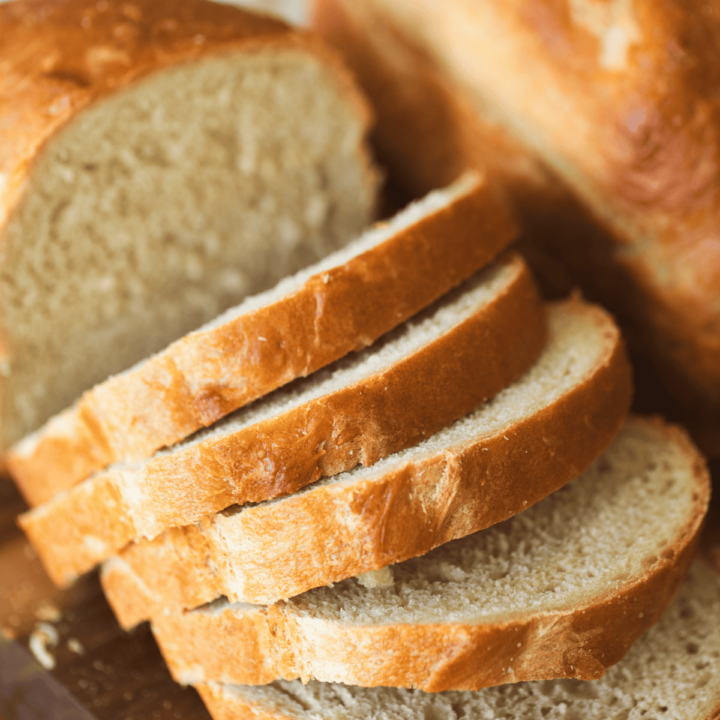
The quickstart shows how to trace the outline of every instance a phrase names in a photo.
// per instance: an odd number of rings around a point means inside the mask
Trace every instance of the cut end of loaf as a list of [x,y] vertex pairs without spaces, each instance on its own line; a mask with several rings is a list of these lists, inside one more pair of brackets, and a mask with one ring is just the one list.
[[3,232],[4,255],[0,277],[4,343],[8,353],[3,392],[3,444],[12,443],[74,400],[83,390],[130,365],[205,322],[245,296],[257,292],[342,245],[367,224],[373,211],[376,180],[363,146],[364,119],[335,71],[311,50],[274,44],[163,70],[79,113],[46,147],[35,164],[27,191]]

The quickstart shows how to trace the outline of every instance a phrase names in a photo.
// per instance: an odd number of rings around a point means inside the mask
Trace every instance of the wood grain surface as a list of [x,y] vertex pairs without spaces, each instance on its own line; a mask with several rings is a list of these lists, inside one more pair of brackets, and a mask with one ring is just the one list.
[[[47,656],[56,664],[48,672],[99,720],[210,720],[196,691],[179,686],[172,681],[146,623],[127,634],[118,625],[102,594],[96,574],[92,574],[64,592],[54,588],[24,536],[15,525],[14,517],[26,507],[10,481],[0,479],[0,627],[6,636],[16,640],[20,646],[29,649],[31,637],[35,636],[34,645],[39,643],[47,648]],[[49,707],[41,720],[54,720],[59,716]],[[14,720],[6,709],[1,720]],[[57,644],[53,644],[53,632],[57,632]]]

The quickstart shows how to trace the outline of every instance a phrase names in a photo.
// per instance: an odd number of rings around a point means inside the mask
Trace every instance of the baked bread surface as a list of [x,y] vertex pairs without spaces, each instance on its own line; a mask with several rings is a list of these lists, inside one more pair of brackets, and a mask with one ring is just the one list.
[[390,717],[411,720],[471,718],[512,718],[516,720],[564,720],[568,718],[640,720],[645,717],[670,717],[674,720],[715,720],[720,712],[720,575],[696,560],[676,599],[657,624],[636,642],[622,661],[610,669],[602,679],[593,681],[553,680],[520,683],[473,692],[426,693],[416,690],[389,688],[364,688],[333,683],[281,681],[265,686],[233,686],[211,683],[197,687],[214,719],[294,720],[385,720]]
[[333,52],[315,37],[292,30],[282,22],[204,0],[141,0],[131,3],[82,0],[23,1],[0,4],[0,117],[4,118],[0,146],[0,343],[2,347],[1,446],[9,445],[76,400],[84,389],[126,368],[229,307],[344,244],[372,219],[378,178],[363,142],[371,112]]
[[710,480],[702,459],[681,429],[633,417],[608,449],[585,474],[508,521],[444,545],[427,554],[392,566],[386,583],[371,588],[352,578],[330,587],[319,588],[267,608],[221,602],[185,615],[159,615],[154,621],[156,636],[175,674],[188,684],[209,680],[250,684],[267,681],[267,676],[324,680],[355,685],[416,687],[426,691],[467,690],[527,680],[568,678],[599,679],[666,610],[687,573],[708,503]]
[[518,255],[502,258],[373,346],[228,416],[215,425],[143,463],[110,467],[18,518],[54,581],[65,585],[135,539],[155,537],[168,528],[190,524],[232,505],[264,500],[297,491],[308,484],[360,464],[371,465],[384,456],[414,444],[462,416],[510,384],[534,363],[547,338],[545,311],[526,265]]
[[[353,3],[348,0],[320,0],[315,5],[315,27],[341,50],[379,109],[378,147],[413,193],[471,165],[489,165],[512,199],[529,237],[536,265],[550,284],[581,283],[588,296],[614,310],[636,354],[652,366],[674,401],[665,405],[686,422],[709,453],[720,450],[720,105],[715,91],[719,70],[715,39],[720,31],[720,10],[711,2],[700,13],[681,0],[599,3],[592,0],[505,0],[437,2],[433,0]],[[430,149],[420,158],[411,151],[418,143]],[[428,116],[418,110],[428,103],[434,107]]]

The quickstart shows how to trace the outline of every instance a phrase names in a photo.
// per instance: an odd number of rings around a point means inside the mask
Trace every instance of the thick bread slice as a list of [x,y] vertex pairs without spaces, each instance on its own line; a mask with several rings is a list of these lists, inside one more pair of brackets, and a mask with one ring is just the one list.
[[134,0],[130,3],[89,0],[21,0],[0,5],[0,242],[2,257],[0,264],[0,451],[17,441],[75,401],[85,389],[125,369],[232,306],[343,245],[369,224],[373,216],[378,180],[363,140],[372,114],[336,55],[317,39],[273,19],[204,0]]
[[8,468],[31,506],[38,505],[112,462],[143,460],[160,448],[176,443],[202,427],[299,376],[305,376],[354,350],[369,344],[429,304],[495,258],[515,238],[515,225],[486,185],[477,175],[466,177],[447,190],[434,192],[386,223],[367,232],[355,242],[259,296],[250,299],[141,364],[91,389],[73,407],[50,420],[42,429],[14,446],[7,459]]
[[102,581],[109,601],[122,625],[129,628],[143,619],[198,606],[225,594],[234,601],[268,603],[422,554],[443,543],[496,523],[522,510],[583,472],[611,441],[623,423],[631,398],[630,371],[616,326],[605,312],[575,299],[552,307],[549,316],[550,340],[535,365],[524,376],[485,405],[415,447],[384,459],[371,468],[354,470],[318,484],[298,494],[245,509],[231,509],[197,525],[174,529],[153,540],[131,545],[103,566]]
[[390,582],[374,588],[350,578],[332,587],[319,588],[273,606],[230,605],[224,599],[200,611],[154,618],[155,635],[174,675],[186,684],[211,681],[258,684],[273,678],[332,681],[356,685],[415,687],[428,691],[469,690],[518,681],[561,678],[597,679],[622,658],[633,643],[662,616],[686,575],[709,499],[709,477],[702,459],[683,431],[654,420],[632,418],[615,441],[584,475],[506,522],[442,546],[423,556],[392,566]]
[[372,347],[229,416],[209,429],[141,464],[112,466],[19,518],[54,581],[64,585],[137,538],[153,538],[168,528],[185,525],[237,503],[256,502],[292,492],[324,476],[333,475],[361,463],[367,466],[395,451],[411,446],[462,416],[518,378],[536,360],[547,338],[545,312],[523,259],[515,254],[498,262]]
[[198,686],[198,690],[215,720],[461,720],[634,720],[666,718],[674,720],[716,720],[720,715],[720,576],[701,561],[696,561],[676,600],[664,615],[630,650],[625,658],[597,681],[561,680],[519,683],[475,692],[450,692],[431,694],[416,690],[385,688],[365,688],[317,682],[281,681],[265,687],[224,686],[215,684]]

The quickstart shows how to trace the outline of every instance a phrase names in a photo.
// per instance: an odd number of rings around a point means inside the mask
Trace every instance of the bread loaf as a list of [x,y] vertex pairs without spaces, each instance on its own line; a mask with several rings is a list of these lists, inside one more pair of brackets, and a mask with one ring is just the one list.
[[168,528],[185,525],[235,504],[259,501],[294,492],[313,481],[359,465],[370,465],[386,455],[419,442],[496,394],[530,367],[541,351],[547,336],[544,310],[525,264],[517,254],[505,257],[367,350],[228,416],[212,427],[140,464],[112,466],[18,518],[53,580],[64,585],[137,538],[153,538]]
[[[663,404],[689,421],[710,452],[720,453],[720,105],[715,91],[719,67],[714,40],[720,32],[720,10],[712,3],[700,14],[681,0],[630,0],[626,2],[509,0],[367,0],[317,0],[315,26],[338,47],[358,73],[379,111],[378,147],[391,162],[396,176],[416,192],[469,165],[490,163],[494,176],[508,191],[550,277],[581,283],[586,294],[615,311],[635,352],[658,374],[674,401]],[[427,149],[420,157],[410,151],[418,144]]]
[[74,401],[86,388],[125,368],[240,301],[342,245],[366,225],[374,212],[377,179],[363,141],[371,114],[349,75],[324,43],[273,19],[203,0],[136,0],[126,3],[80,0],[19,1],[0,5],[0,243],[0,317],[1,371],[0,449],[4,449]]
[[461,717],[476,720],[575,720],[641,719],[663,717],[679,720],[716,720],[720,711],[720,575],[701,562],[696,561],[676,600],[657,625],[649,630],[630,650],[624,659],[597,681],[555,680],[520,683],[474,692],[447,692],[431,694],[416,690],[385,688],[365,688],[312,681],[305,685],[298,681],[282,681],[259,687],[206,684],[198,688],[214,720],[236,720],[247,717],[256,720],[383,720],[390,717],[406,720],[456,720]]
[[411,449],[390,456],[368,469],[358,468],[279,501],[229,510],[195,525],[169,531],[152,541],[137,542],[104,564],[101,577],[106,596],[121,624],[127,628],[149,617],[158,617],[204,604],[224,594],[236,602],[268,603],[425,553],[436,546],[506,519],[579,475],[613,439],[624,419],[631,400],[630,373],[617,328],[607,314],[576,299],[552,307],[549,313],[550,340],[535,364],[524,376],[480,408]]
[[427,691],[468,690],[521,681],[560,678],[599,679],[665,611],[686,576],[709,500],[709,478],[703,460],[681,430],[661,423],[631,418],[613,444],[584,475],[504,523],[436,548],[429,554],[391,566],[391,580],[382,587],[368,587],[354,579],[310,591],[287,602],[268,607],[217,603],[186,614],[159,615],[152,621],[156,637],[175,678],[189,684],[210,681],[257,685],[278,678],[341,682],[354,685],[415,687]]

